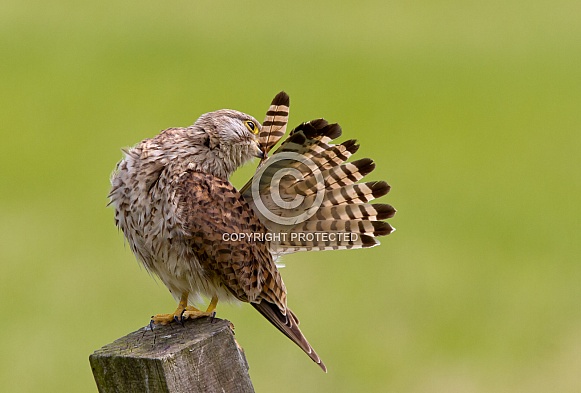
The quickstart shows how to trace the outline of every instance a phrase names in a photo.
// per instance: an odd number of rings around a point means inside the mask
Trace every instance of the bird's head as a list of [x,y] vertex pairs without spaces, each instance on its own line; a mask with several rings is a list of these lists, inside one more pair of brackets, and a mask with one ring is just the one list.
[[262,126],[254,117],[238,111],[225,109],[203,114],[191,127],[168,129],[159,136],[163,137],[166,152],[172,162],[178,162],[186,165],[190,169],[212,174],[221,178],[226,179],[240,166],[254,157],[262,158],[264,153],[259,146],[257,136]]

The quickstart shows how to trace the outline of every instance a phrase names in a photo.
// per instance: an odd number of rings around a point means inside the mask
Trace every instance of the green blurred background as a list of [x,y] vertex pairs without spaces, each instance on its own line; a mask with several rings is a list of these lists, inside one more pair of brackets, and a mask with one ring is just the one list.
[[[113,224],[113,210],[106,207],[109,175],[125,148],[168,127],[189,125],[204,112],[226,107],[248,112],[262,119],[272,97],[283,88],[291,95],[291,124],[322,116],[343,125],[344,139],[356,137],[362,145],[357,157],[374,157],[378,168],[369,178],[388,180],[393,190],[384,200],[399,209],[392,223],[398,230],[374,250],[298,254],[286,258],[283,276],[289,290],[289,304],[301,319],[304,333],[328,365],[327,375],[249,306],[220,305],[218,316],[232,320],[251,367],[251,375],[257,392],[581,392],[580,224],[581,157],[581,4],[577,1],[361,1],[345,4],[333,1],[105,1],[98,2],[10,0],[0,3],[0,109],[1,113],[0,198],[0,385],[3,392],[96,392],[87,356],[97,348],[147,324],[150,314],[172,310],[175,305],[168,291],[139,266]],[[252,163],[233,176],[234,185],[241,186],[255,169]]]

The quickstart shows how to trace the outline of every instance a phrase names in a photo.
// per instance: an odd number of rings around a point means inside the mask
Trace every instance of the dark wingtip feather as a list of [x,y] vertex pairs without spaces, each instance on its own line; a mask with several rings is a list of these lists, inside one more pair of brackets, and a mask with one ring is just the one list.
[[356,166],[363,177],[370,173],[375,169],[375,164],[373,160],[368,158],[362,158],[364,159],[357,160],[352,162],[352,164]]
[[377,212],[377,218],[380,220],[391,218],[395,215],[396,211],[397,210],[390,205],[388,204],[372,204],[372,205]]
[[362,242],[362,247],[365,248],[373,247],[380,244],[379,241],[372,236],[366,235],[360,235],[360,238]]
[[384,236],[390,234],[394,229],[389,223],[382,221],[373,221],[371,222],[374,228],[374,233],[372,233],[376,236]]
[[360,146],[355,139],[351,139],[341,143],[342,147],[343,145],[349,153],[353,154],[357,152]]
[[272,101],[271,105],[279,105],[290,106],[290,98],[286,92],[282,91],[276,95]]
[[292,130],[290,135],[296,134],[300,131],[304,132],[305,137],[309,139],[313,139],[320,136],[326,136],[331,139],[335,139],[342,135],[342,130],[340,126],[335,123],[330,125],[325,119],[321,118],[319,119],[311,120],[311,121],[302,123],[294,129]]
[[341,136],[342,134],[342,128],[337,123],[333,123],[333,124],[328,125],[328,130],[325,132],[325,136],[329,137],[332,140],[337,138]]
[[327,126],[329,124],[328,123],[324,118],[320,118],[304,123],[311,126],[316,130],[320,130]]
[[314,138],[319,135],[321,135],[323,130],[328,124],[326,120],[321,118],[307,122],[302,123],[290,132],[291,136],[301,131],[303,132],[306,138],[310,139]]
[[366,184],[371,188],[373,197],[378,198],[385,195],[389,192],[391,187],[384,181],[379,181],[375,182]]

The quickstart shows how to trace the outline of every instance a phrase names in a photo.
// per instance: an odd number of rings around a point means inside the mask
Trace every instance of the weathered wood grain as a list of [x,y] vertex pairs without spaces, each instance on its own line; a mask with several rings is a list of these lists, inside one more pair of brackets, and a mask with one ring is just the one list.
[[181,393],[190,392],[236,392],[245,393],[254,391],[248,372],[248,366],[243,352],[235,340],[231,323],[226,320],[201,318],[193,321],[186,321],[183,326],[177,323],[165,326],[155,326],[153,331],[147,326],[115,341],[94,352],[89,359],[98,388],[100,393],[121,392]]

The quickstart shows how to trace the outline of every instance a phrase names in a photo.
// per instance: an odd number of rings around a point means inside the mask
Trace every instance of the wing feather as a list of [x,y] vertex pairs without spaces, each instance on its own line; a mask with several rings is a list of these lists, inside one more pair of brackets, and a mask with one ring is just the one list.
[[[318,119],[298,125],[256,174],[258,194],[252,194],[252,178],[242,190],[243,196],[269,231],[284,234],[281,241],[271,242],[271,251],[275,256],[296,251],[365,248],[379,244],[375,237],[388,235],[394,230],[385,220],[394,216],[396,210],[388,204],[369,204],[368,202],[387,194],[391,188],[385,181],[362,182],[365,177],[375,169],[375,162],[369,158],[347,161],[360,148],[355,140],[348,140],[339,144],[332,144],[333,140],[341,136],[342,130],[338,124],[329,124],[325,119]],[[333,233],[343,232],[354,234],[353,238],[337,240],[299,240],[291,235],[322,231]],[[289,156],[276,156],[283,153],[297,153],[302,159],[294,160]],[[253,198],[261,198],[260,208]],[[272,215],[277,216],[281,220],[273,220]]]
[[269,244],[264,241],[240,241],[224,234],[265,234],[266,229],[237,190],[228,182],[210,174],[191,171],[182,175],[177,189],[178,213],[184,229],[184,236],[189,239],[193,251],[208,275],[216,279],[242,301],[252,302],[265,298],[282,308],[286,307],[286,291],[284,284],[268,250]]
[[266,155],[281,138],[286,132],[289,113],[290,99],[288,95],[283,91],[281,91],[273,99],[262,125],[262,128],[258,136],[259,143]]
[[266,234],[266,229],[242,196],[230,183],[212,175],[192,171],[184,174],[180,180],[177,192],[178,210],[185,236],[190,240],[192,249],[208,275],[215,277],[240,300],[251,303],[261,314],[297,345],[326,372],[326,367],[304,336],[298,326],[299,321],[286,304],[286,289],[269,250],[269,241],[233,241],[230,236],[225,238],[223,234],[241,233]]
[[299,321],[292,311],[288,307],[283,314],[282,310],[272,303],[265,301],[258,303],[252,303],[252,306],[257,310],[276,327],[303,350],[312,360],[320,366],[323,371],[327,372],[327,368],[318,355],[306,339],[299,327]]

